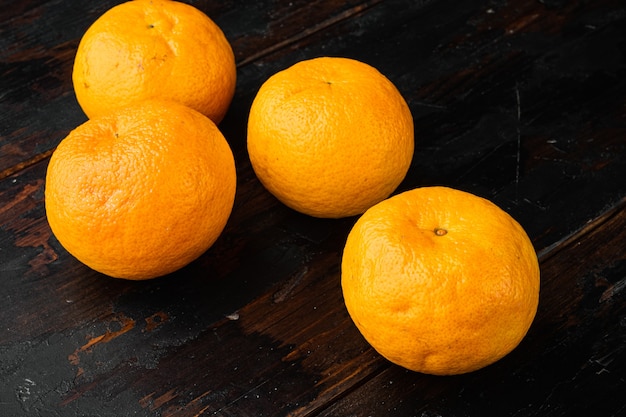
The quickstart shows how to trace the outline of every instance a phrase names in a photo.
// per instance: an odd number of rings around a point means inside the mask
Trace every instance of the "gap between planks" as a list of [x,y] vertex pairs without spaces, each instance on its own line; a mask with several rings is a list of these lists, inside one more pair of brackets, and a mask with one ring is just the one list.
[[34,156],[13,166],[1,171],[0,172],[0,181],[29,167],[51,156],[54,151],[57,148],[55,147]]
[[382,0],[371,0],[350,8],[319,23],[304,30],[299,33],[273,45],[247,57],[238,62],[236,66],[239,68],[247,65],[261,58],[271,54],[288,46],[296,43],[306,38],[324,30],[336,24],[360,14],[366,10],[382,2]]
[[596,217],[590,220],[580,228],[574,231],[568,235],[548,246],[537,252],[537,255],[540,263],[544,263],[550,258],[557,254],[562,250],[564,250],[575,241],[583,239],[587,235],[599,228],[626,209],[626,196],[624,196],[615,204]]

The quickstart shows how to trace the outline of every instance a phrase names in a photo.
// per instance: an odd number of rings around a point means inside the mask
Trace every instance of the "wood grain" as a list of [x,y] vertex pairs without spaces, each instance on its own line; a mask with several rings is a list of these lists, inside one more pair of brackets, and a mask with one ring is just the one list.
[[[228,114],[220,126],[236,155],[238,186],[234,210],[226,229],[214,246],[191,265],[169,276],[145,282],[131,282],[107,278],[82,265],[62,248],[47,225],[44,204],[45,172],[51,153],[66,134],[86,119],[74,98],[71,82],[72,58],[84,29],[117,1],[80,4],[55,0],[30,0],[0,7],[0,324],[0,416],[103,416],[414,416],[552,416],[575,415],[614,416],[625,414],[626,331],[626,246],[626,5],[619,1],[501,0],[490,1],[410,0],[217,2],[202,0],[191,2],[218,22],[233,45],[238,65],[237,91]],[[527,337],[512,354],[482,371],[455,377],[434,377],[406,371],[385,361],[367,345],[347,316],[341,296],[339,263],[345,238],[356,218],[329,220],[310,218],[284,207],[263,188],[252,171],[246,152],[246,118],[255,93],[267,77],[297,61],[323,55],[352,57],[371,64],[393,81],[408,101],[415,120],[417,150],[409,172],[398,191],[426,185],[447,185],[488,197],[514,216],[527,230],[541,258],[542,283],[539,313]]]

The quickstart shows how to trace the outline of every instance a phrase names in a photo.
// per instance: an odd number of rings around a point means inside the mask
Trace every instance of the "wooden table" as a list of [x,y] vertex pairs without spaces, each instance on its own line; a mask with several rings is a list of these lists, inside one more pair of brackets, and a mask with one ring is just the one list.
[[[626,416],[626,3],[612,0],[370,1],[193,1],[222,27],[235,51],[238,67],[237,93],[221,128],[234,151],[239,176],[234,212],[220,240],[196,262],[169,276],[145,282],[117,280],[98,274],[71,257],[51,234],[44,211],[44,177],[51,152],[71,129],[86,120],[73,94],[70,74],[77,43],[89,24],[118,1],[84,2],[29,0],[1,4],[0,22],[0,416],[445,416]],[[246,121],[251,102],[264,79],[298,61],[324,55],[353,57],[373,65],[393,81],[409,103],[415,120],[416,151],[410,172],[398,191],[433,184],[452,186],[489,198],[515,217],[528,232],[540,257],[542,278],[539,312],[527,337],[510,355],[481,371],[453,377],[435,377],[407,371],[384,360],[363,340],[348,316],[342,300],[339,265],[345,237],[356,219],[322,220],[301,215],[280,204],[257,182],[246,153]]]

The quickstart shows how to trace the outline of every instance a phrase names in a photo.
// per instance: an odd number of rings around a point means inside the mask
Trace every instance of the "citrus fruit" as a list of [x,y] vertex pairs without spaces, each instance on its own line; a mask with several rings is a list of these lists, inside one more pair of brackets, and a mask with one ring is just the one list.
[[526,334],[536,314],[539,294],[539,268],[536,253],[524,229],[508,214],[490,201],[469,193],[445,187],[423,187],[398,194],[372,207],[359,218],[348,236],[342,260],[342,287],[345,303],[350,316],[364,337],[374,349],[389,360],[408,369],[428,374],[445,375],[466,373],[486,366],[502,358],[515,348]]
[[216,123],[220,122],[226,113],[234,94],[236,79],[236,69],[232,48],[222,31],[208,16],[191,5],[171,0],[135,0],[120,4],[108,10],[89,27],[80,41],[75,58],[72,77],[76,97],[83,110],[89,118],[101,115],[112,109],[149,98],[158,98],[177,101],[204,114]]
[[46,174],[45,204],[48,221],[53,232],[62,246],[79,260],[93,269],[113,277],[139,280],[161,276],[179,269],[198,257],[214,243],[224,228],[233,206],[236,183],[235,165],[230,147],[214,123],[202,114],[178,103],[148,100],[87,121],[72,131],[58,146],[51,158]]
[[249,115],[247,145],[251,164],[261,183],[276,197],[286,205],[298,211],[315,217],[338,218],[359,214],[391,194],[405,177],[412,159],[414,147],[413,121],[410,110],[397,88],[381,73],[369,65],[353,59],[334,57],[322,57],[300,62],[273,75],[264,82],[253,101]]

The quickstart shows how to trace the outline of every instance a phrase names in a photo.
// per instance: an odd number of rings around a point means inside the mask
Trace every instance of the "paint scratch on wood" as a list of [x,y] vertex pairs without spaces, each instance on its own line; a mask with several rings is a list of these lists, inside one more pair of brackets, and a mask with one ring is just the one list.
[[80,354],[91,350],[95,346],[102,343],[107,343],[131,330],[135,327],[135,320],[126,316],[123,314],[119,314],[114,318],[113,322],[117,323],[121,326],[119,330],[112,331],[109,329],[103,334],[97,336],[89,337],[87,342],[73,351],[68,357],[69,362],[73,365],[78,366],[80,363]]

